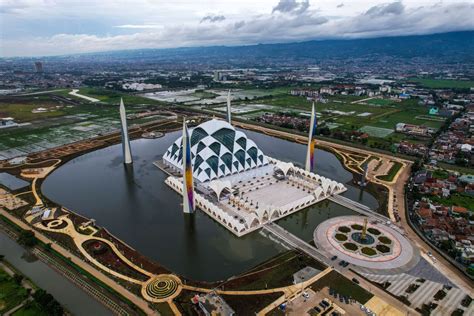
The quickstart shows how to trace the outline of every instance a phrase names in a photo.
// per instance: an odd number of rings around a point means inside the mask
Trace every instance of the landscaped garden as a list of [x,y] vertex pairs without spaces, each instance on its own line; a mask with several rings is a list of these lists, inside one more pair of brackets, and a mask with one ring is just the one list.
[[346,241],[348,237],[346,235],[342,234],[336,234],[335,237],[338,241]]
[[367,231],[372,234],[375,235],[380,235],[381,233],[380,231],[376,229],[371,227],[372,228],[368,228]]
[[391,239],[385,236],[381,236],[378,238],[381,243],[386,244],[390,244],[392,243]]
[[19,282],[5,272],[4,270],[0,269],[0,315],[8,311],[19,304],[28,297],[28,293],[26,289],[21,285],[21,280]]
[[361,250],[362,253],[368,256],[375,256],[377,253],[377,251],[372,248],[368,247],[363,247]]
[[352,227],[350,228],[353,228],[355,230],[362,230],[363,228],[363,226],[358,224],[354,224],[350,226]]
[[353,243],[348,242],[343,244],[344,248],[348,249],[346,250],[354,251],[358,250],[358,246],[357,245]]
[[376,246],[376,249],[381,253],[388,253],[390,252],[390,248],[384,245],[382,245],[380,244]]
[[345,226],[342,226],[338,228],[339,231],[345,233],[347,233],[351,231],[351,230],[350,228]]
[[392,249],[391,245],[392,241],[389,237],[385,236],[382,231],[374,227],[366,227],[365,230],[363,225],[356,223],[349,224],[351,225],[337,227],[336,231],[333,237],[337,242],[342,243],[342,247],[347,250],[353,252],[357,252],[365,256],[372,257],[380,255],[386,255],[391,253]]

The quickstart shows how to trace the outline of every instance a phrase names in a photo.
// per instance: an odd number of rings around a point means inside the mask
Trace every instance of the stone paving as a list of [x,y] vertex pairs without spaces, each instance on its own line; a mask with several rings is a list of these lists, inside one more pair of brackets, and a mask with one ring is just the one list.
[[[445,289],[447,295],[442,299],[438,301],[434,301],[434,295],[440,290],[444,288],[445,284],[429,280],[425,280],[424,282],[420,282],[420,277],[404,273],[397,275],[363,274],[365,277],[374,282],[381,284],[386,282],[390,282],[390,286],[386,290],[395,296],[404,296],[411,302],[410,306],[413,308],[420,308],[423,304],[427,305],[432,302],[439,305],[433,311],[431,315],[450,315],[455,310],[459,308],[465,311],[463,315],[471,315],[472,311],[474,311],[474,303],[472,303],[466,308],[460,304],[463,299],[467,294],[459,288],[453,287],[449,290]],[[406,291],[412,283],[420,286],[412,293],[407,293]]]
[[329,257],[335,256],[352,264],[359,268],[364,272],[387,274],[391,274],[390,270],[394,270],[398,273],[409,270],[418,263],[420,257],[418,252],[405,237],[395,230],[390,227],[375,221],[369,221],[369,227],[373,227],[382,232],[383,235],[388,236],[392,239],[394,251],[386,255],[380,254],[378,256],[370,257],[355,253],[345,249],[334,239],[335,230],[341,226],[350,226],[355,223],[362,224],[365,217],[357,216],[341,216],[329,219],[319,224],[314,233],[314,241],[318,248]]

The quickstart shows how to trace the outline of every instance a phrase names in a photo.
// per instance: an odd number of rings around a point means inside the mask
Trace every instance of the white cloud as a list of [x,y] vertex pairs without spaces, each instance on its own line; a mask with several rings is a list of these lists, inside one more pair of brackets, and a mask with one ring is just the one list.
[[207,15],[201,19],[200,23],[208,22],[211,23],[215,23],[224,21],[226,19],[225,16],[221,15]]
[[[392,2],[380,4],[372,0],[366,0],[365,10],[360,10],[357,14],[347,15],[347,12],[354,12],[354,3],[346,3],[343,8],[335,8],[339,1],[331,5],[331,10],[345,10],[346,15],[324,15],[324,10],[302,5],[307,2],[286,1],[284,6],[280,6],[281,1],[266,8],[281,8],[276,12],[256,10],[253,15],[241,14],[234,9],[226,10],[220,7],[213,8],[213,13],[206,12],[196,7],[196,11],[186,20],[173,19],[160,11],[159,15],[151,14],[140,21],[136,16],[138,11],[129,13],[135,18],[111,25],[111,29],[117,30],[118,34],[105,34],[105,35],[74,33],[55,34],[51,36],[38,36],[27,38],[4,38],[0,47],[0,56],[13,56],[52,55],[125,49],[146,48],[165,48],[185,46],[216,45],[230,45],[283,42],[330,38],[349,38],[420,34],[460,30],[474,30],[474,3],[445,3],[433,5],[411,6],[404,2]],[[205,17],[214,17],[218,23],[213,23],[209,18],[200,23]],[[161,8],[167,12],[172,8]],[[225,18],[220,12],[225,12]]]
[[289,13],[296,14],[300,14],[306,11],[309,7],[309,0],[295,1],[297,0],[279,0],[279,3],[273,8],[272,13],[276,12]]

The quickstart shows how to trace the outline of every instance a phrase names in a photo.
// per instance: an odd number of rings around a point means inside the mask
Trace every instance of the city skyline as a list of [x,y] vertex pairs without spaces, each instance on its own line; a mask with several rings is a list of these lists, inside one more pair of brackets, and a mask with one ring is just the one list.
[[72,3],[45,1],[3,1],[0,10],[1,25],[10,31],[0,34],[3,44],[0,50],[0,57],[23,56],[43,56],[106,51],[122,49],[192,47],[219,45],[246,45],[262,43],[279,43],[309,40],[363,38],[387,36],[427,34],[474,29],[474,21],[470,18],[474,13],[474,4],[466,1],[441,1],[434,3],[426,0],[408,1],[331,1],[320,3],[316,1],[275,0],[255,3],[250,1],[217,3],[210,1],[197,5],[187,1],[164,3],[160,1],[123,2],[119,5],[109,1],[98,2],[92,1]]

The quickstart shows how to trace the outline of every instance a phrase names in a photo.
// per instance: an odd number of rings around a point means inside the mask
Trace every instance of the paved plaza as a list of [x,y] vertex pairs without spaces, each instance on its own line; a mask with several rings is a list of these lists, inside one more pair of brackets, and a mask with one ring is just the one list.
[[[474,305],[473,301],[468,307],[462,307],[461,302],[465,297],[468,294],[458,288],[451,286],[449,280],[445,279],[442,283],[439,276],[433,275],[437,281],[423,278],[418,275],[413,275],[414,269],[406,273],[396,275],[362,274],[371,281],[381,284],[391,284],[385,289],[396,297],[404,296],[409,301],[412,308],[419,308],[424,304],[428,305],[434,303],[438,305],[433,311],[431,315],[449,315],[458,308],[464,311],[464,315],[473,315],[474,311]],[[434,297],[436,293],[441,290],[447,293],[443,299],[437,300]],[[413,291],[408,290],[410,286],[417,286],[417,289]],[[449,284],[449,288],[444,286]],[[431,270],[435,270],[431,266]]]
[[[314,232],[314,241],[319,250],[326,254],[329,257],[336,256],[341,260],[347,261],[357,267],[373,273],[387,274],[398,273],[411,269],[418,263],[420,256],[419,251],[402,235],[396,230],[384,224],[377,221],[369,221],[368,230],[375,229],[380,232],[380,236],[384,236],[390,238],[390,251],[386,253],[378,252],[372,256],[365,255],[359,251],[352,251],[344,247],[344,241],[338,241],[335,237],[340,227],[350,227],[354,225],[358,225],[362,226],[365,217],[359,216],[340,216],[325,221],[319,225]],[[359,248],[368,247],[374,247],[373,245],[382,244],[377,240],[377,236],[373,236],[374,241],[372,245],[366,245],[358,244]],[[353,240],[347,240],[355,243]]]

